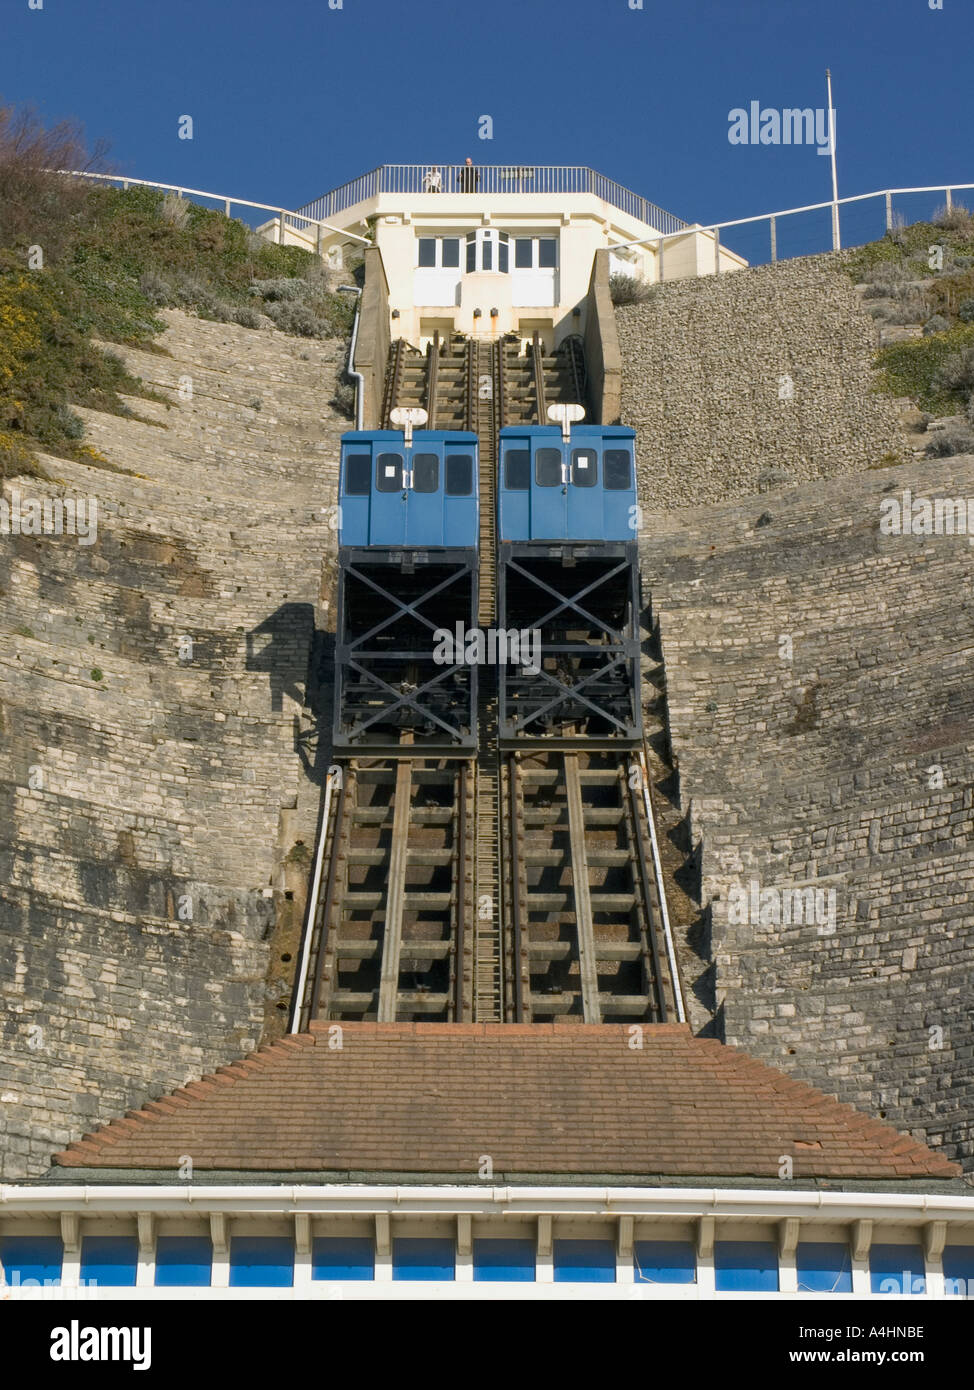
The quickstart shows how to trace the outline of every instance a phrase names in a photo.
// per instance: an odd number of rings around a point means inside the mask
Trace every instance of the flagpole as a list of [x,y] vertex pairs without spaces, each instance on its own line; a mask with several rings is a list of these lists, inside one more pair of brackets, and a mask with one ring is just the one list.
[[833,201],[832,229],[833,233],[833,250],[838,251],[841,247],[836,162],[835,115],[832,100],[831,71],[827,68],[827,82],[832,183]]

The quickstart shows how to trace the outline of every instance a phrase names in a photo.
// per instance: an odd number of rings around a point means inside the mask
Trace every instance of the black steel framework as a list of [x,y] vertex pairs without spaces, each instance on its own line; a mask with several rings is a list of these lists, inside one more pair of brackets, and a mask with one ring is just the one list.
[[498,549],[498,623],[504,630],[539,634],[540,658],[538,671],[511,664],[499,666],[499,734],[502,747],[520,747],[530,740],[552,747],[569,747],[594,740],[614,746],[636,745],[642,740],[639,620],[640,592],[636,542],[571,543],[501,542]]
[[336,752],[382,752],[403,757],[422,753],[460,753],[477,749],[477,667],[456,659],[437,661],[444,648],[437,633],[476,629],[478,612],[478,579],[476,551],[461,549],[379,551],[371,548],[345,548],[339,551],[338,615],[335,655],[336,688],[333,742]]

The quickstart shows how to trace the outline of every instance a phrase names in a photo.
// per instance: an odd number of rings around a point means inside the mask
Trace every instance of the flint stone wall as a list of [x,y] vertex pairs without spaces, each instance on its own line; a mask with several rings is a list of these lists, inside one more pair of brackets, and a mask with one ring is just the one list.
[[829,266],[823,257],[659,285],[648,302],[615,310],[623,362],[621,421],[637,430],[637,470],[645,506],[662,509],[722,501],[786,484],[830,477],[875,466],[887,452],[902,454],[907,449],[897,401],[874,391],[875,324],[863,309],[851,279]]

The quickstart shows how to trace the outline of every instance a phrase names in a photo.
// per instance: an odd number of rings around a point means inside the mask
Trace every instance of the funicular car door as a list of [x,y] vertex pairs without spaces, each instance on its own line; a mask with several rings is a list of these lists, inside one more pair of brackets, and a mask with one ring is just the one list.
[[403,545],[406,540],[408,496],[403,448],[390,447],[377,443],[375,451],[374,486],[371,521],[371,544],[385,546]]
[[567,536],[572,538],[594,540],[601,539],[603,534],[601,501],[602,497],[599,474],[599,451],[590,444],[573,441],[566,451],[567,495]]
[[405,540],[410,546],[442,546],[443,520],[443,447],[441,442],[424,441],[420,435],[414,435],[413,447],[405,450],[405,467],[406,515]]
[[533,463],[531,486],[531,520],[530,533],[532,539],[560,539],[570,534],[566,529],[568,522],[568,479],[566,449],[557,437],[548,438],[543,436],[534,440]]
[[447,443],[444,448],[443,493],[443,544],[449,547],[476,547],[479,542],[478,522],[479,500],[477,496],[477,456],[474,441],[467,444]]
[[499,498],[500,526],[499,537],[504,540],[526,540],[530,538],[531,455],[530,440],[521,437],[508,437],[503,440],[501,464],[501,482]]

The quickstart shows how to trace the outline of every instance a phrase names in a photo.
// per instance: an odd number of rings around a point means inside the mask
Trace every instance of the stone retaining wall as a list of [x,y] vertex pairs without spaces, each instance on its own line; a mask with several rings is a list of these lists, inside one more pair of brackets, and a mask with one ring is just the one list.
[[327,628],[336,536],[328,509],[336,502],[338,440],[348,423],[328,405],[347,346],[208,322],[166,310],[165,354],[123,351],[129,366],[173,402],[169,407],[132,399],[131,407],[157,425],[84,411],[89,440],[121,473],[45,457],[55,483],[5,482],[4,493],[96,495],[99,505],[97,543],[87,548],[71,537],[0,536],[0,1077],[0,1174],[6,1181],[46,1171],[51,1153],[89,1128],[234,1058],[259,1040],[267,1011],[288,999],[268,1000],[266,981],[281,922],[292,916],[306,876],[301,853],[312,848],[319,800],[309,752],[295,737],[310,721],[306,705],[314,628]]
[[[910,487],[913,496],[970,498],[974,517],[974,457],[912,463],[719,505],[646,515],[641,538],[642,579],[661,627],[671,737],[694,843],[701,849],[702,903],[709,910],[717,994],[726,1041],[892,1123],[974,1169],[974,717],[974,550],[967,535],[892,536],[879,533],[880,502]],[[821,909],[789,923],[774,923],[775,902],[784,915],[784,891],[819,889]],[[755,921],[749,894],[752,881],[769,895]]]
[[849,279],[817,258],[662,284],[647,303],[616,309],[623,363],[621,420],[637,430],[638,471],[646,505],[655,508],[681,507],[747,495],[788,482],[799,483],[872,467],[888,452],[902,453],[905,442],[896,402],[872,390],[876,331]]

